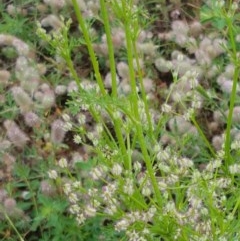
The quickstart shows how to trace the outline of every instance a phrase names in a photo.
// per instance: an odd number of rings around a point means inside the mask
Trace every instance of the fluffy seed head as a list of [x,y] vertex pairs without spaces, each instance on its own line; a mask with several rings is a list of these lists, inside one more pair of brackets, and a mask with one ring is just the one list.
[[54,9],[57,9],[58,10],[64,7],[66,3],[64,0],[44,0],[44,3],[48,5]]
[[45,180],[43,180],[40,185],[41,193],[42,191],[43,195],[48,196],[53,196],[56,192],[56,190],[53,185],[51,185],[49,181]]
[[41,24],[43,27],[47,27],[49,26],[53,28],[55,30],[57,30],[61,28],[62,27],[62,23],[59,18],[55,15],[51,14],[52,15],[49,15],[43,19],[42,18]]
[[55,102],[55,95],[53,91],[51,90],[47,90],[49,91],[45,91],[43,95],[43,98],[41,102],[44,108],[52,108],[50,107],[54,106]]
[[67,87],[64,85],[58,85],[57,87],[56,85],[55,91],[56,95],[62,95],[66,93],[67,91]]
[[0,189],[0,203],[4,203],[3,202],[7,197],[7,191],[3,189]]
[[12,44],[16,49],[17,53],[18,51],[19,56],[26,56],[28,55],[30,51],[29,47],[26,43],[21,40],[17,38],[13,38],[15,39],[13,40]]
[[7,85],[10,78],[10,72],[5,70],[0,70],[0,85],[6,86]]
[[223,142],[224,144],[224,140],[222,136],[217,135],[213,137],[212,140],[212,144],[216,150],[221,150],[222,148]]
[[16,202],[15,199],[11,198],[6,198],[4,202],[4,206],[7,211],[13,210],[16,206]]
[[40,124],[40,120],[38,116],[33,112],[28,112],[23,114],[25,123],[27,126],[32,127],[36,126]]
[[[107,74],[105,77],[104,82],[106,88],[110,89],[112,86],[112,82],[111,73],[110,72],[108,73]],[[119,84],[119,80],[118,76],[116,76],[116,80],[117,84]]]
[[29,137],[22,131],[14,121],[9,120],[5,120],[4,123],[4,127],[6,128],[7,132],[7,136],[12,143],[17,147],[18,147],[22,148],[27,142],[28,140],[29,142]]
[[189,27],[190,27],[189,31],[191,36],[196,37],[197,37],[201,34],[202,30],[202,26],[200,22],[196,21],[195,21],[191,23]]
[[155,65],[158,70],[163,73],[165,73],[169,72],[172,66],[172,63],[171,62],[164,59],[164,58],[161,57],[155,60]]
[[174,33],[183,35],[187,36],[189,29],[189,28],[188,24],[183,21],[179,20],[175,20],[177,21],[173,21],[171,27]]
[[28,94],[20,87],[13,87],[12,89],[12,93],[15,101],[20,108],[23,113],[31,110],[33,106],[33,104],[32,100]]
[[63,128],[64,124],[64,122],[62,120],[58,119],[54,121],[51,126],[51,141],[56,144],[62,143],[63,140],[65,136],[66,132]]
[[124,62],[119,62],[117,65],[117,70],[120,77],[124,78],[128,78],[129,76],[129,69],[128,65]]

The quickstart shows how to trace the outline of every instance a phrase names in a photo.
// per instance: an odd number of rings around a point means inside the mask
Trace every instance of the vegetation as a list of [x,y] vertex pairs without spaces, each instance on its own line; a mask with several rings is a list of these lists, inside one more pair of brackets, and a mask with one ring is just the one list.
[[19,1],[2,1],[0,8],[0,178],[0,239],[28,241],[95,240],[162,241],[236,241],[240,239],[239,216],[240,133],[239,64],[240,39],[238,22],[239,16],[239,5],[237,1],[184,1],[98,0],[46,0],[42,1],[23,0]]

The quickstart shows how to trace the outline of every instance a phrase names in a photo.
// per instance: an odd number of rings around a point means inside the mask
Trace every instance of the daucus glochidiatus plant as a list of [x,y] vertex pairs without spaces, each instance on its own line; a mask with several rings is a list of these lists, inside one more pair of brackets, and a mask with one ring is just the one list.
[[[108,1],[100,0],[95,6],[101,13],[96,17],[104,27],[104,39],[101,45],[95,44],[92,28],[93,18],[80,8],[76,0],[72,1],[81,34],[81,42],[87,49],[93,66],[95,83],[79,79],[71,61],[68,33],[72,21],[62,22],[62,27],[50,37],[39,29],[40,35],[56,48],[58,55],[64,59],[77,85],[75,91],[71,92],[69,107],[72,116],[76,116],[77,122],[68,115],[63,115],[65,131],[75,130],[74,142],[87,148],[91,154],[85,162],[89,164],[88,173],[80,168],[76,172],[66,159],[60,158],[57,169],[49,171],[49,177],[61,186],[69,201],[69,212],[73,215],[80,226],[92,217],[101,216],[117,231],[125,235],[123,240],[238,240],[240,235],[238,217],[239,196],[238,175],[240,171],[240,165],[234,157],[239,147],[239,141],[231,142],[231,133],[239,72],[239,54],[236,42],[237,30],[234,25],[237,3],[229,2],[228,6],[223,6],[220,0],[208,3],[203,21],[213,18],[223,22],[227,25],[222,27],[223,37],[202,37],[199,42],[189,35],[189,25],[179,21],[174,22],[170,33],[158,37],[162,39],[167,38],[188,49],[189,53],[195,53],[197,61],[193,63],[189,58],[180,52],[172,53],[172,60],[168,61],[160,57],[156,58],[155,47],[151,41],[144,47],[142,37],[147,34],[142,29],[141,17],[144,13],[135,1]],[[212,97],[200,84],[204,75],[203,71],[208,71],[210,76],[215,74],[212,65],[213,59],[224,53],[233,67],[229,95],[230,105],[226,117],[227,128],[220,148],[216,152],[197,120],[205,99]],[[152,108],[145,74],[144,61],[154,57],[156,68],[163,72],[171,71],[174,79],[160,111]],[[190,158],[174,145],[174,140],[165,136],[165,125],[167,121],[170,131],[177,130],[183,141],[188,136],[196,136],[196,151],[201,152],[200,147],[208,151],[208,162],[200,167],[195,162],[194,157]],[[104,80],[99,69],[99,63],[95,50],[108,57],[107,62],[110,72]],[[121,48],[126,52],[124,62],[116,63],[114,50]],[[193,23],[192,30],[195,36],[200,33],[201,23]],[[90,114],[93,124],[91,128],[87,127],[87,120]],[[227,85],[227,80],[222,78],[218,85]],[[205,16],[213,10],[215,15]],[[198,142],[202,143],[199,147]]]

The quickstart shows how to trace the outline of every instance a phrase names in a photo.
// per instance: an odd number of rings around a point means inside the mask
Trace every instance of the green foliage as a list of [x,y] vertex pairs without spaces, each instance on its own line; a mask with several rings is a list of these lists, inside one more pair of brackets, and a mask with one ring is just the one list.
[[[73,78],[78,86],[78,91],[58,96],[55,106],[39,113],[41,125],[24,128],[31,140],[24,148],[12,149],[17,158],[10,180],[3,180],[8,197],[16,200],[20,218],[12,214],[1,200],[0,215],[4,216],[0,225],[0,240],[49,241],[64,241],[127,240],[134,234],[139,233],[148,241],[171,240],[183,241],[204,239],[213,241],[226,240],[239,240],[239,176],[229,172],[229,167],[239,163],[240,153],[238,149],[231,150],[231,133],[233,110],[234,105],[239,103],[236,86],[239,77],[239,62],[237,52],[240,48],[235,39],[238,33],[238,17],[231,5],[221,6],[217,0],[201,8],[201,23],[211,23],[211,27],[228,41],[227,51],[212,62],[219,67],[219,75],[231,60],[234,66],[233,87],[230,98],[218,92],[213,79],[210,91],[199,85],[196,89],[204,104],[196,117],[193,113],[187,121],[195,128],[197,133],[180,133],[177,128],[168,131],[168,120],[178,115],[186,117],[190,108],[193,95],[187,96],[175,109],[168,112],[160,111],[161,104],[149,101],[143,85],[143,79],[151,70],[143,70],[139,63],[142,60],[148,62],[147,68],[153,69],[154,57],[146,58],[138,49],[138,40],[140,32],[151,27],[157,17],[155,13],[161,12],[165,21],[169,21],[167,16],[168,10],[165,1],[160,1],[165,10],[154,9],[155,1],[147,3],[143,1],[136,7],[133,1],[108,1],[100,0],[100,9],[96,16],[85,16],[79,9],[77,1],[72,0],[78,24],[69,20],[69,5],[60,10],[49,7],[44,14],[51,10],[64,15],[66,21],[61,17],[62,27],[57,31],[48,33],[38,23],[37,30],[34,21],[38,13],[34,10],[32,14],[23,15],[17,14],[12,17],[6,13],[5,5],[0,5],[0,32],[13,35],[36,46],[39,53],[37,60],[47,59],[48,73],[43,76],[44,81],[55,87],[60,84],[68,84]],[[201,124],[201,111],[209,111],[220,110],[223,114],[228,105],[228,98],[230,102],[229,115],[225,117],[227,127],[223,153],[213,150],[206,123]],[[1,86],[1,93],[5,93],[6,101],[0,107],[1,122],[7,119],[16,120],[24,126],[24,121],[9,90],[12,86],[20,83],[13,82],[6,88]],[[51,143],[51,123],[56,119],[62,119],[63,113],[68,113],[73,128],[66,133],[65,142],[58,145]],[[118,93],[117,73],[116,66],[119,59],[128,63],[129,78],[125,81],[129,84],[131,91],[124,95]],[[83,81],[79,76],[77,67],[85,62],[87,48],[94,72],[88,76],[89,86],[82,85]],[[111,28],[117,26],[121,28],[124,39],[123,47],[116,53],[112,42]],[[98,56],[95,52],[102,39],[106,38],[109,59],[104,55]],[[2,54],[9,62],[16,58],[12,46],[0,50]],[[104,86],[104,75],[110,70],[112,81],[112,88],[109,93]],[[75,204],[86,218],[82,224],[70,210]],[[30,6],[41,1],[24,0],[12,1],[20,6]],[[160,97],[153,101],[160,101],[166,97],[165,103],[171,103],[171,93],[167,94],[159,91]],[[91,116],[91,122],[78,123],[79,113]],[[81,144],[72,142],[75,130],[82,139]],[[65,60],[60,64],[53,59],[56,53]],[[56,172],[57,178],[47,177],[49,169]],[[67,166],[61,167],[58,160],[66,157]],[[107,188],[115,188],[113,195],[106,193]],[[176,44],[166,51],[162,50],[161,54],[175,50]],[[72,185],[70,194],[65,191],[67,184]],[[149,106],[155,106],[156,115],[152,114]],[[8,170],[8,163],[2,162],[0,166]],[[76,194],[77,201],[71,200],[71,194]],[[44,180],[48,186],[44,194],[43,185]],[[173,70],[177,82],[182,80]],[[31,97],[35,101],[35,93],[31,93]],[[112,210],[106,211],[111,203]],[[170,138],[163,142],[165,135]],[[5,149],[1,154],[2,160]],[[76,153],[81,156],[75,158]],[[151,9],[150,14],[146,7]],[[103,130],[98,130],[99,125]]]

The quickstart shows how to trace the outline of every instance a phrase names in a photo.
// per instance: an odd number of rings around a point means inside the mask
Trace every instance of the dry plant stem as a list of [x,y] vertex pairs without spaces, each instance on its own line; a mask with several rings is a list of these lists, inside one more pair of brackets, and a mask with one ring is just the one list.
[[114,51],[111,34],[111,30],[110,27],[108,14],[105,2],[105,0],[100,0],[100,4],[102,15],[105,31],[107,39],[108,51],[110,67],[112,83],[112,95],[113,97],[117,97],[117,81],[116,69],[115,64]]
[[232,164],[233,160],[232,160],[230,151],[231,147],[231,138],[230,134],[232,123],[234,105],[235,105],[237,89],[237,84],[240,71],[239,63],[237,55],[236,43],[234,38],[233,19],[231,16],[226,16],[226,18],[228,29],[228,33],[230,42],[232,49],[232,55],[231,55],[234,66],[235,66],[233,78],[233,84],[231,93],[230,98],[229,113],[227,118],[227,122],[226,137],[224,146],[225,154],[225,164],[227,169],[230,164]]
[[[124,26],[125,30],[126,41],[127,49],[127,55],[129,67],[129,71],[131,87],[131,91],[132,105],[134,116],[137,121],[136,124],[136,128],[139,142],[140,146],[144,159],[147,169],[154,191],[158,204],[161,208],[162,204],[162,198],[154,172],[150,156],[149,156],[145,141],[141,124],[142,124],[140,118],[138,108],[138,95],[136,91],[136,82],[134,69],[133,62],[133,48],[131,32],[131,27],[130,23],[131,19],[131,16],[125,16]],[[124,0],[123,3],[123,11],[126,13],[128,11],[124,11],[125,8],[126,10],[126,4]]]
[[[98,62],[95,55],[92,45],[90,37],[86,27],[86,25],[83,17],[81,11],[80,11],[76,0],[72,0],[73,6],[81,29],[85,40],[87,45],[88,50],[93,66],[98,85],[103,96],[107,95],[99,70]],[[128,157],[128,155],[125,144],[122,134],[121,130],[121,126],[122,122],[119,118],[113,119],[115,118],[112,118],[114,123],[114,127],[116,132],[116,134],[123,157],[124,163],[125,168],[129,170],[131,169],[131,161]],[[113,117],[113,116],[113,111],[109,106],[108,111],[108,112],[111,117]]]

